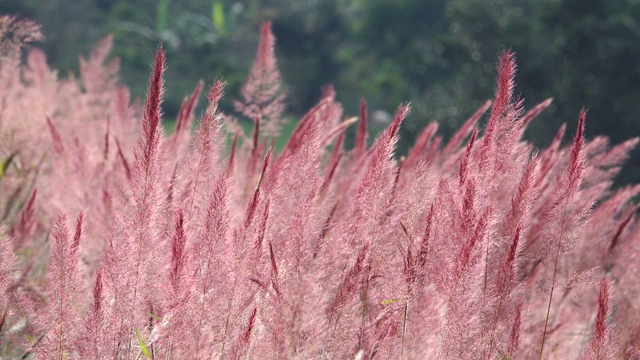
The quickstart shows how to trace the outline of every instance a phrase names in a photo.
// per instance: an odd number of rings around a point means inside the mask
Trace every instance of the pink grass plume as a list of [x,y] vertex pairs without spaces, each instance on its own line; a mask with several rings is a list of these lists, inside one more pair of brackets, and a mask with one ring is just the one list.
[[161,135],[162,131],[161,124],[161,107],[162,97],[164,90],[164,84],[163,75],[165,67],[165,53],[162,48],[158,48],[156,55],[152,74],[150,78],[149,83],[142,125],[142,133],[138,140],[138,145],[136,153],[136,159],[134,167],[138,172],[147,177],[151,175],[152,167],[157,166],[157,159],[159,155]]
[[598,294],[598,309],[594,325],[594,331],[590,341],[581,356],[579,360],[612,360],[618,358],[613,350],[613,342],[607,321],[611,311],[610,304],[610,286],[607,280],[603,277],[600,283],[600,288]]
[[194,115],[195,106],[197,105],[197,100],[202,90],[204,84],[201,80],[196,87],[190,97],[184,99],[179,110],[178,117],[177,122],[176,120],[175,138],[177,141],[178,134],[187,133],[191,130],[191,126],[193,121]]
[[255,131],[256,135],[260,132],[267,137],[274,137],[278,135],[282,126],[282,114],[286,97],[281,85],[281,76],[277,66],[274,49],[275,39],[271,30],[271,22],[264,22],[261,27],[261,40],[257,55],[247,80],[241,91],[244,98],[244,102],[237,101],[234,103],[236,110],[253,120],[256,127]]
[[56,153],[61,154],[64,152],[64,143],[60,134],[55,126],[49,117],[46,117],[47,124],[52,140],[53,148]]
[[49,302],[45,308],[36,315],[36,322],[45,335],[42,345],[36,348],[36,355],[52,359],[64,359],[67,354],[75,352],[75,341],[80,329],[75,325],[80,322],[77,294],[83,290],[83,284],[78,265],[78,248],[82,232],[82,212],[78,217],[75,233],[72,238],[68,227],[66,214],[62,213],[58,216],[51,232],[54,242],[49,265],[49,275],[46,290]]
[[473,131],[474,128],[480,119],[492,105],[492,100],[487,100],[460,128],[453,136],[442,151],[443,157],[447,157],[456,152],[466,136]]
[[366,100],[362,99],[360,102],[360,114],[356,136],[356,140],[354,149],[355,153],[355,158],[358,159],[363,155],[366,150],[368,133],[367,132],[367,105]]

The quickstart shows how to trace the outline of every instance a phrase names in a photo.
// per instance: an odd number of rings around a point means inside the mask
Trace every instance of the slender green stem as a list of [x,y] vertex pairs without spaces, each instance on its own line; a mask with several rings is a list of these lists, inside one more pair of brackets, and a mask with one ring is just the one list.
[[401,350],[401,358],[403,357],[404,347],[406,331],[407,323],[406,323],[408,312],[408,301],[409,300],[405,301],[404,311],[403,318],[402,337]]
[[493,349],[495,338],[495,334],[497,326],[498,319],[502,308],[503,295],[501,295],[499,299],[497,310],[495,314],[493,324],[492,322],[492,327],[490,337],[489,351],[487,355],[488,359],[491,355]]
[[487,241],[485,252],[485,264],[484,281],[483,292],[483,296],[486,296],[487,283],[488,279],[488,264],[489,246],[489,242]]
[[541,343],[540,354],[539,359],[542,360],[544,346],[548,324],[549,317],[553,294],[555,286],[556,275],[557,273],[558,262],[560,251],[560,243],[558,246],[555,258],[554,269],[552,280],[552,285],[548,305],[543,335]]

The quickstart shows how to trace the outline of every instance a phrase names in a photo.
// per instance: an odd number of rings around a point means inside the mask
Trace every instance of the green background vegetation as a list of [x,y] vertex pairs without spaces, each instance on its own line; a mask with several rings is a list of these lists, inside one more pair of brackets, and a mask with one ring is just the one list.
[[[181,101],[195,86],[202,75],[207,84],[221,76],[229,83],[223,109],[232,112],[231,100],[237,98],[255,53],[260,22],[271,19],[277,40],[277,54],[288,94],[288,116],[298,117],[318,99],[324,86],[332,83],[348,114],[356,114],[360,97],[367,98],[371,111],[380,110],[391,115],[400,102],[413,102],[413,111],[403,130],[400,151],[404,151],[429,120],[441,122],[441,131],[447,136],[493,93],[496,58],[504,48],[516,51],[519,68],[516,79],[517,89],[529,108],[548,97],[554,97],[554,105],[532,124],[527,136],[539,146],[546,146],[561,123],[566,122],[573,129],[581,107],[589,108],[587,135],[607,134],[616,143],[640,133],[640,0],[601,1],[597,0],[354,0],[281,0],[275,1],[129,0],[0,0],[0,13],[12,13],[31,18],[42,24],[47,38],[42,44],[52,65],[64,74],[77,70],[77,54],[87,54],[96,41],[110,33],[115,36],[114,55],[121,58],[121,81],[131,87],[135,97],[144,95],[152,53],[160,41],[168,51],[166,115],[169,120],[174,117]],[[621,176],[621,182],[640,182],[639,154],[638,150]],[[377,130],[384,125],[385,116],[373,116],[379,120]]]

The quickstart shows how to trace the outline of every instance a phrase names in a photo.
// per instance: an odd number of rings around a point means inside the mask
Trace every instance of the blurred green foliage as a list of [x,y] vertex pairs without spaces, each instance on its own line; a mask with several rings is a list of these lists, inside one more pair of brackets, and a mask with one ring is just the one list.
[[[97,40],[111,32],[115,37],[114,55],[121,58],[123,82],[130,86],[136,96],[144,95],[151,55],[160,41],[168,51],[166,114],[170,119],[175,115],[183,97],[189,93],[201,77],[208,83],[221,76],[229,83],[222,109],[232,112],[231,100],[237,98],[255,53],[260,22],[271,19],[277,40],[277,55],[289,95],[288,116],[299,116],[318,99],[324,86],[333,84],[348,114],[356,114],[360,97],[367,98],[371,111],[379,110],[373,118],[381,128],[400,102],[413,102],[413,112],[403,129],[400,151],[404,151],[429,120],[440,121],[443,134],[448,135],[486,99],[493,96],[496,58],[503,49],[510,48],[516,52],[519,68],[516,79],[517,89],[530,107],[549,97],[554,97],[554,105],[532,124],[527,136],[536,144],[546,145],[562,122],[574,127],[581,106],[589,109],[587,135],[607,134],[615,143],[640,133],[640,50],[640,0],[395,0],[250,0],[244,1],[222,0],[207,1],[195,0],[92,0],[82,1],[0,0],[0,12],[32,18],[42,24],[47,40],[42,44],[54,67],[65,71],[76,71],[78,54],[86,54]],[[622,181],[640,181],[640,169],[627,165]]]

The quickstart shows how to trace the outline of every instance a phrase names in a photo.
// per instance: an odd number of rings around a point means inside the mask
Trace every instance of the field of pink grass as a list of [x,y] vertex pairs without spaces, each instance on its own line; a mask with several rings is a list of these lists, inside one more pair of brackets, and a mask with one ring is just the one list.
[[[253,132],[246,135],[234,117],[217,110],[226,84],[221,80],[207,86],[207,109],[198,118],[194,111],[205,87],[201,82],[182,104],[174,133],[166,136],[162,126],[163,73],[167,60],[160,46],[154,58],[145,102],[131,101],[128,90],[118,83],[118,60],[105,63],[113,39],[105,38],[80,65],[80,77],[60,78],[37,48],[29,51],[25,63],[20,62],[20,46],[41,37],[37,24],[5,16],[1,20],[0,80],[0,212],[3,230],[0,239],[0,357],[9,359],[640,359],[640,228],[633,198],[640,193],[640,185],[611,189],[612,180],[639,139],[612,146],[605,137],[585,138],[586,111],[576,112],[579,124],[564,146],[565,127],[560,128],[548,149],[537,149],[522,138],[528,124],[551,103],[550,99],[525,111],[524,101],[514,97],[515,55],[508,50],[498,58],[495,98],[484,103],[448,141],[437,135],[438,123],[430,122],[406,156],[395,155],[398,130],[411,107],[400,105],[391,124],[371,142],[367,139],[367,106],[363,100],[359,116],[345,116],[332,88],[299,121],[281,152],[272,147],[283,125],[286,99],[274,54],[275,41],[268,22],[262,26],[257,57],[235,105],[237,114],[254,122]],[[353,149],[343,147],[349,126],[357,127]]]

